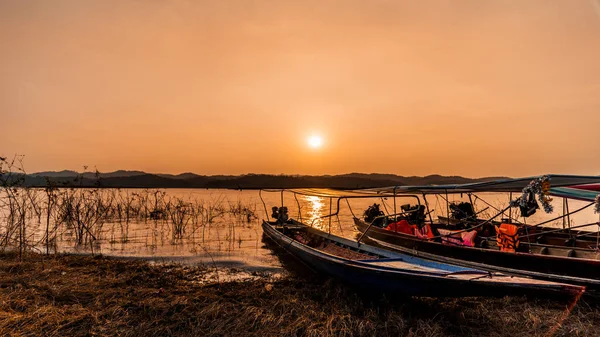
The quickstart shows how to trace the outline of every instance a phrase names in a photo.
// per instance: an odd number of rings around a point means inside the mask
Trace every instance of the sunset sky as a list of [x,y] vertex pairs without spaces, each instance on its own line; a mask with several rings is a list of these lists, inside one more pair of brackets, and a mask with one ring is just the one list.
[[[255,173],[318,174],[373,172],[407,175],[520,176],[547,173],[600,174],[600,0],[461,1],[341,0],[264,1],[118,0],[59,1],[0,0],[0,155],[25,154],[25,167],[29,172],[66,169],[81,170],[84,164],[105,171],[124,169],[166,173],[230,174]],[[322,146],[308,146],[310,136],[321,136]]]

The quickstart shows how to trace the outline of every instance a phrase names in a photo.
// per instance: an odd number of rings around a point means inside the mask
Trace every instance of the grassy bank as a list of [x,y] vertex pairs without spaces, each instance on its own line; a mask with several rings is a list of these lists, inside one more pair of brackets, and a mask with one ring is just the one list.
[[568,303],[520,297],[490,299],[477,298],[455,299],[393,298],[381,295],[360,294],[333,281],[292,276],[276,279],[263,276],[241,282],[224,282],[225,276],[236,271],[221,270],[215,276],[213,267],[188,267],[176,265],[153,265],[140,261],[88,256],[58,256],[45,259],[39,255],[28,255],[21,263],[13,255],[0,255],[0,336],[39,335],[51,336],[90,335],[153,336],[178,335],[220,336],[225,335],[298,336],[358,336],[362,335],[417,336],[549,336],[596,336],[600,330],[600,310],[581,299],[567,316]]

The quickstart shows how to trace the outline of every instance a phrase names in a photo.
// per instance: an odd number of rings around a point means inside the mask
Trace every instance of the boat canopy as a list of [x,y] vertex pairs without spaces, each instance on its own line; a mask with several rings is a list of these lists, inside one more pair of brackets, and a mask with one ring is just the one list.
[[600,195],[600,191],[595,191],[585,190],[577,188],[563,187],[554,187],[550,189],[550,195],[560,197],[578,200],[594,202],[597,200],[598,195]]
[[[544,176],[534,176],[532,177],[510,179],[505,179],[483,182],[463,184],[432,185],[414,186],[394,186],[368,189],[363,191],[371,191],[376,193],[399,194],[411,193],[428,194],[455,193],[496,192],[520,192],[534,180]],[[549,179],[550,187],[563,187],[577,185],[595,184],[600,183],[600,176],[557,175],[546,175]]]
[[[328,198],[373,198],[390,197],[394,197],[393,193],[382,192],[380,193],[368,190],[341,190],[325,188],[300,188],[298,189],[266,189],[263,191],[270,192],[288,192],[300,195],[321,197]],[[401,195],[396,194],[397,198]]]

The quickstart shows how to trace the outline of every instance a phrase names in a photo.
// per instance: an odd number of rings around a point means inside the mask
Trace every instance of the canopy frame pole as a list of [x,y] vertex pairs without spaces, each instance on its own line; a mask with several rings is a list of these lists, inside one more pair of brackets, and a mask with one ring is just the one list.
[[568,229],[569,233],[569,236],[572,238],[571,226],[571,222],[570,218],[569,209],[568,199],[567,198],[563,198],[565,201],[565,203],[567,214],[566,213]]
[[341,225],[341,222],[339,218],[339,215],[336,215],[337,223],[338,221],[338,226],[340,230],[340,232],[342,235],[342,237],[344,232],[342,227]]
[[470,193],[467,193],[467,195],[469,199],[469,201],[472,206],[474,213],[475,211],[475,205],[472,198],[472,193],[468,192]]
[[599,220],[597,224],[598,224],[597,229],[598,229],[597,232],[597,243],[596,250],[600,249],[600,213],[599,216]]
[[[565,215],[566,213],[566,207],[565,202],[566,204],[566,198],[563,198],[562,206],[563,210],[562,214]],[[562,225],[563,229],[566,229],[566,225],[565,218],[563,215],[562,220]]]
[[[396,192],[397,186],[395,186],[393,190],[393,198],[394,214],[397,213],[397,209],[396,196]],[[396,222],[396,219],[394,219],[394,222]]]
[[264,208],[267,221],[268,221],[269,217],[268,210],[267,212],[266,204],[262,196],[262,189],[259,189],[259,197],[262,203]]
[[301,207],[298,199],[296,194],[294,192],[294,197],[297,203],[298,209],[298,216],[299,218],[301,223],[303,223],[301,211]]
[[446,196],[446,200],[447,216],[449,220],[450,218],[449,203],[448,190],[447,189],[445,190]]
[[[329,217],[328,230],[329,234],[331,234],[331,221],[332,217]],[[332,212],[332,199],[334,199],[330,197],[329,199],[330,201],[330,215]],[[339,202],[338,204],[338,211],[339,209]]]
[[527,218],[524,218],[525,227],[525,231],[527,239],[528,244],[530,248],[529,251],[531,254],[531,236],[529,234],[527,223]]
[[346,198],[345,200],[352,215],[355,219],[358,219],[354,213],[348,199]]
[[429,204],[427,200],[426,195],[427,194],[423,193],[423,197],[427,210],[428,215],[430,220],[430,223],[433,224],[432,215],[431,216],[432,211],[430,209]]
[[[512,208],[509,208],[509,223],[512,223]],[[512,201],[513,193],[513,192],[510,192],[509,195],[509,206]]]

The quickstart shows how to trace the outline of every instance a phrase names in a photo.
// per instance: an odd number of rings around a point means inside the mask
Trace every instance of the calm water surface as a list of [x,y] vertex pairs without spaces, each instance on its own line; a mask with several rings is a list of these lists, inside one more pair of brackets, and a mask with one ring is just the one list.
[[[264,245],[262,238],[261,220],[271,215],[271,206],[281,206],[281,194],[277,192],[262,192],[264,203],[260,199],[258,191],[249,190],[241,191],[233,190],[167,189],[162,190],[167,198],[174,197],[198,204],[209,205],[215,209],[212,221],[203,220],[190,220],[181,238],[174,239],[172,226],[168,220],[131,220],[127,226],[117,221],[103,223],[94,248],[94,252],[109,255],[145,257],[192,262],[214,263],[236,267],[267,268],[280,268],[279,260]],[[325,198],[298,195],[296,200],[291,193],[284,193],[283,203],[288,207],[290,216],[321,229],[353,240],[358,234],[353,225],[353,213],[360,218],[366,208],[375,202],[381,205],[381,209],[393,214],[394,199],[352,199],[347,202],[342,200],[338,216],[322,219],[321,217],[337,210],[336,202]],[[509,196],[505,194],[483,193],[474,198],[475,209],[484,217],[498,214],[497,209],[503,209],[508,204]],[[56,249],[62,252],[91,252],[90,246],[80,247],[75,246],[73,232],[62,227],[57,234]],[[562,215],[563,205],[562,198],[552,201],[555,211],[549,215],[540,210],[533,216],[527,219],[519,218],[523,223],[536,223]],[[591,207],[569,218],[573,226],[595,222],[600,220]],[[439,215],[446,216],[446,202],[442,197],[428,196],[428,202],[434,219]],[[35,234],[39,237],[43,236],[44,220],[40,218],[37,224],[32,220]],[[414,203],[415,199],[397,197],[396,204],[398,211],[401,204]],[[570,200],[568,207],[572,211],[589,203]],[[248,210],[248,214],[233,214],[230,210],[240,206]],[[468,196],[449,195],[450,201],[468,200]],[[117,191],[122,194],[140,193],[144,190],[129,189]],[[547,226],[562,227],[564,221],[558,219]],[[597,231],[597,226],[583,228],[583,230]]]

